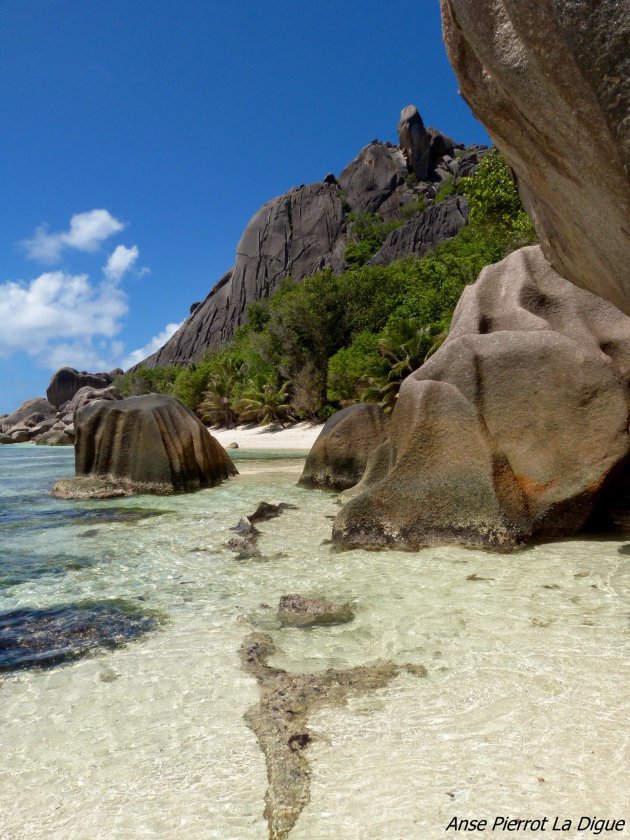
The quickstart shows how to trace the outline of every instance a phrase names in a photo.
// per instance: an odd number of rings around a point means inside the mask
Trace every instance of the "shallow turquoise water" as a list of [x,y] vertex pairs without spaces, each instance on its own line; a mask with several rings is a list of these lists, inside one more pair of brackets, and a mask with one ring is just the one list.
[[[270,631],[281,651],[273,662],[296,672],[350,666],[383,658],[426,665],[426,680],[404,673],[384,689],[319,713],[310,724],[322,737],[307,749],[312,769],[311,796],[290,840],[441,838],[452,816],[604,816],[630,819],[630,682],[627,671],[630,634],[630,543],[623,539],[576,539],[504,556],[444,547],[415,553],[333,552],[326,542],[337,506],[335,495],[295,487],[303,462],[274,452],[275,458],[237,456],[241,475],[216,488],[185,496],[77,503],[54,500],[48,494],[54,480],[73,472],[73,451],[21,445],[0,448],[0,612],[94,601],[123,601],[160,615],[161,626],[128,644],[46,670],[20,670],[0,676],[2,759],[0,766],[0,837],[7,840],[135,840],[139,838],[208,838],[265,840],[268,831],[262,813],[266,779],[264,760],[241,715],[258,697],[257,685],[241,671],[236,651],[252,627]],[[357,616],[349,625],[307,631],[277,628],[271,607],[287,592],[354,601]],[[233,526],[262,500],[294,503],[298,508],[260,526],[263,558],[240,562],[226,546]]]

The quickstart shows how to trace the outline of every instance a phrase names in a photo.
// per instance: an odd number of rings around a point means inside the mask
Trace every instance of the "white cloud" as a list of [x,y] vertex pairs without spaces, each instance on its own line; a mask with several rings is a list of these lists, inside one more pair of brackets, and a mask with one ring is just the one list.
[[138,247],[135,245],[129,248],[123,245],[118,245],[110,255],[103,269],[105,276],[114,281],[119,281],[128,270],[134,265],[139,255]]
[[47,368],[54,372],[62,367],[73,367],[79,370],[87,370],[91,372],[108,371],[113,368],[109,353],[103,354],[94,348],[90,339],[86,339],[56,344],[48,348],[45,359],[40,357],[39,361]]
[[[59,271],[44,273],[30,282],[18,282],[10,281],[0,284],[0,357],[22,351],[53,369],[60,366],[59,361],[63,355],[64,361],[60,364],[70,364],[68,356],[76,357],[81,368],[97,363],[92,343],[94,337],[112,338],[120,331],[123,318],[128,310],[127,297],[123,290],[109,279],[93,284],[86,274],[74,275]],[[98,365],[103,366],[102,354],[98,353]]]
[[179,323],[170,323],[157,335],[141,348],[132,351],[126,358],[121,365],[125,370],[132,366],[137,364],[160,349],[184,323],[183,321]]
[[73,215],[68,230],[56,233],[49,233],[46,224],[38,227],[33,237],[22,242],[27,254],[28,258],[48,263],[53,263],[59,259],[64,249],[71,248],[86,252],[95,252],[105,240],[124,229],[125,225],[104,209],[95,209],[90,211]]

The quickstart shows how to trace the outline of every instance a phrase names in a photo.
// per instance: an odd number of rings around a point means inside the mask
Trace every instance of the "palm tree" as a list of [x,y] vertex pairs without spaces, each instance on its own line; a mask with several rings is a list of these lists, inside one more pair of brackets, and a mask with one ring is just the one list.
[[446,314],[442,321],[430,324],[423,324],[413,318],[396,318],[389,323],[377,344],[378,353],[388,362],[389,369],[382,375],[362,377],[363,390],[361,397],[363,401],[378,402],[387,414],[392,411],[396,403],[401,385],[404,379],[420,367],[441,345],[447,337],[450,314]]
[[275,378],[268,378],[261,374],[257,374],[248,384],[235,407],[241,422],[255,422],[262,425],[266,425],[272,422],[295,422],[296,419],[289,401],[289,391],[291,383],[287,380],[279,387]]
[[237,387],[241,384],[242,372],[242,365],[232,358],[229,357],[220,361],[217,369],[210,374],[203,400],[197,410],[203,421],[211,425],[220,425],[231,428],[238,422],[238,414],[235,408]]

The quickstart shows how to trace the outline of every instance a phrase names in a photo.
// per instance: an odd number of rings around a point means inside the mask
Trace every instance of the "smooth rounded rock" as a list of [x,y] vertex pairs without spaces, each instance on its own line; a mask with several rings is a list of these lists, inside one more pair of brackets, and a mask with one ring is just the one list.
[[372,451],[383,443],[387,435],[388,419],[379,405],[371,403],[360,403],[344,409],[332,415],[325,424],[309,453],[299,482],[301,486],[326,488],[344,490],[353,486],[361,479]]
[[77,476],[98,476],[126,480],[130,486],[136,485],[139,492],[146,492],[148,487],[163,488],[147,492],[183,492],[216,485],[237,472],[222,446],[213,438],[195,414],[172,397],[151,394],[119,400],[97,400],[84,405],[75,415],[76,440],[75,451],[75,467]]
[[557,272],[577,285],[604,297],[630,315],[630,118],[630,4],[616,0],[588,2],[573,0],[441,0],[444,41],[463,96],[516,173],[520,193],[540,236],[545,255]]
[[476,283],[467,287],[457,307],[447,342],[417,371],[404,381],[391,421],[389,440],[372,454],[363,480],[334,523],[334,538],[345,545],[418,547],[443,542],[507,549],[534,538],[548,538],[574,533],[583,527],[613,483],[623,479],[629,454],[630,319],[608,302],[571,284],[551,268],[537,245],[513,253],[502,262],[484,269]]

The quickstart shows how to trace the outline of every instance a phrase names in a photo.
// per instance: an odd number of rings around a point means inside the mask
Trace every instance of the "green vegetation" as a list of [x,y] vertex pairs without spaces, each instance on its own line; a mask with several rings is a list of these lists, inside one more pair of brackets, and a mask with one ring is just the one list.
[[451,316],[464,287],[475,280],[483,266],[498,261],[516,248],[536,241],[532,225],[524,212],[508,168],[494,149],[480,162],[474,176],[441,187],[465,195],[470,206],[469,224],[455,237],[421,258],[407,258],[386,266],[367,266],[367,260],[382,244],[389,231],[405,221],[386,223],[376,215],[349,216],[349,243],[346,250],[347,271],[337,276],[328,268],[298,283],[286,278],[274,295],[248,307],[248,322],[224,348],[207,352],[201,360],[186,367],[173,367],[150,370],[141,368],[116,379],[124,395],[151,392],[174,394],[210,424],[231,425],[240,422],[289,422],[299,419],[324,419],[339,408],[362,400],[377,401],[388,411],[394,408],[401,382],[437,349],[447,334]]
[[347,265],[352,268],[364,265],[379,249],[390,232],[403,224],[403,220],[394,220],[386,223],[378,214],[366,213],[359,215],[351,213],[346,216],[348,227],[348,243],[345,250],[344,258]]

